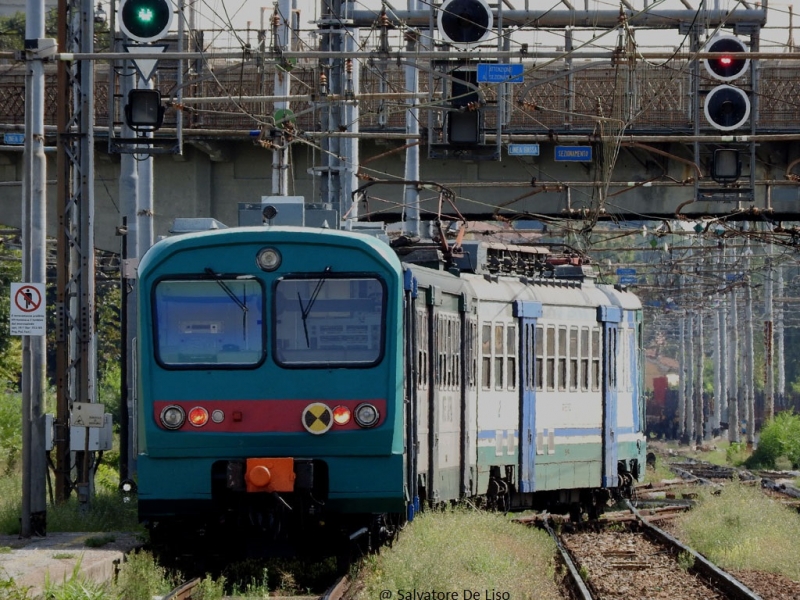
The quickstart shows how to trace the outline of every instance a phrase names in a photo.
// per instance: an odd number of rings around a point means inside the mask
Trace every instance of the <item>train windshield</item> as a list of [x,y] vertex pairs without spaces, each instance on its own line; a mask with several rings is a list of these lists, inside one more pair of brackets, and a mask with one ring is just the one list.
[[179,366],[203,364],[204,368],[211,366],[228,367],[232,365],[253,366],[263,359],[265,348],[263,318],[264,295],[262,287],[257,280],[224,278],[220,277],[209,280],[169,280],[159,282],[155,289],[155,335],[157,356],[163,364]]
[[386,294],[383,283],[378,278],[352,278],[332,277],[327,270],[306,278],[281,279],[276,283],[274,309],[275,359],[280,365],[317,367],[322,365],[351,366],[368,366],[376,363],[382,358],[385,303]]

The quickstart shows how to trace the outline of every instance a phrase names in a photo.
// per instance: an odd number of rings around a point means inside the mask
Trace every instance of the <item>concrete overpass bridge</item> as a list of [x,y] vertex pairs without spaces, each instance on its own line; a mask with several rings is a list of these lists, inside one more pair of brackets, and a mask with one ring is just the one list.
[[[176,216],[212,217],[230,225],[237,223],[239,202],[259,203],[264,195],[293,195],[361,220],[397,221],[409,218],[409,188],[379,182],[434,181],[454,191],[456,202],[441,209],[448,216],[476,220],[572,222],[580,230],[601,219],[700,218],[794,220],[800,203],[800,55],[761,43],[761,33],[768,26],[766,7],[704,12],[703,26],[692,25],[696,11],[621,10],[590,13],[572,10],[522,11],[488,5],[494,21],[490,39],[473,44],[456,44],[435,23],[435,11],[351,12],[348,20],[317,21],[318,44],[298,27],[289,51],[276,51],[270,26],[255,33],[255,42],[235,51],[203,43],[205,31],[171,38],[154,79],[166,105],[166,120],[155,136],[153,218],[155,234],[166,234]],[[106,53],[85,61],[95,69],[95,245],[118,251],[120,154],[144,148],[120,139],[124,101],[120,81],[131,72],[116,54]],[[9,62],[0,83],[0,131],[24,132],[24,67]],[[7,144],[0,148],[0,198],[8,225],[20,224],[21,148]],[[709,40],[720,34],[741,39],[750,60],[737,78],[720,79],[705,68]],[[714,126],[706,111],[707,100],[719,86],[733,86],[749,105],[748,114],[733,126]],[[57,143],[55,67],[47,71],[46,140],[53,151]],[[434,219],[439,210],[439,195],[421,183],[412,185],[422,220]],[[678,32],[686,42],[667,51],[646,46],[653,31]],[[604,28],[615,32],[606,48],[580,43],[581,34]],[[550,48],[524,41],[544,30],[559,35],[564,45]],[[48,234],[55,235],[57,210],[49,193]],[[717,150],[735,175],[715,176]],[[55,152],[49,152],[49,173],[55,173]],[[340,34],[354,42],[336,45]],[[364,195],[356,191],[368,181],[371,185]],[[274,158],[284,148],[286,160]]]

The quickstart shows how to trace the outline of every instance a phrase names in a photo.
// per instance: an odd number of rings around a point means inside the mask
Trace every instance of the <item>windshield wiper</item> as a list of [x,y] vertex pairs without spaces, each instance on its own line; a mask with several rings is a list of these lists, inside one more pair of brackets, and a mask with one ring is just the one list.
[[298,301],[301,311],[301,316],[303,324],[305,337],[308,346],[310,349],[310,343],[307,325],[307,318],[320,292],[326,278],[331,270],[331,266],[327,266],[323,271],[319,280],[316,285],[306,306],[304,307],[299,290],[297,294]]
[[245,291],[244,295],[245,301],[239,299],[223,279],[221,275],[216,273],[211,268],[205,267],[205,273],[214,279],[234,303],[242,309],[242,333],[243,339],[246,339],[247,323],[247,318],[248,308],[245,302],[247,296]]
[[215,273],[211,268],[205,267],[205,273],[213,278],[225,292],[242,310],[244,312],[248,311],[246,304],[236,296],[236,295],[225,282],[220,274]]

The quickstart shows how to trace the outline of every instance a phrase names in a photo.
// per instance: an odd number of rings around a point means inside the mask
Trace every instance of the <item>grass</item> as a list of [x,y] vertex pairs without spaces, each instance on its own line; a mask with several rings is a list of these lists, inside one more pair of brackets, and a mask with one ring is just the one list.
[[699,505],[676,522],[676,530],[680,538],[713,562],[728,570],[757,570],[778,573],[796,581],[800,581],[800,562],[796,560],[797,552],[796,540],[800,538],[800,515],[770,498],[758,489],[735,481],[725,485],[716,496],[709,490],[702,490]]
[[502,515],[459,508],[442,512],[429,512],[419,515],[401,534],[392,549],[367,558],[358,587],[356,600],[412,600],[412,590],[458,594],[458,600],[501,600],[505,598],[542,600],[561,598],[555,578],[555,545],[545,532],[513,523]]
[[[84,531],[105,532],[119,531],[143,532],[138,522],[136,502],[127,502],[125,498],[115,490],[99,490],[92,498],[88,506],[82,505],[73,494],[64,504],[46,504],[47,531],[78,532]],[[20,532],[20,517],[22,513],[21,500],[22,483],[20,474],[0,478],[0,534],[15,535]]]

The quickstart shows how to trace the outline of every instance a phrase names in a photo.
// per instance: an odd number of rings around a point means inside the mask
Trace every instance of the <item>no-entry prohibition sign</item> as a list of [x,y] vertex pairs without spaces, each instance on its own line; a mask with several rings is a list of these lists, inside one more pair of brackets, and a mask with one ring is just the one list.
[[11,283],[10,335],[20,335],[41,336],[45,335],[46,323],[45,287],[43,283]]

